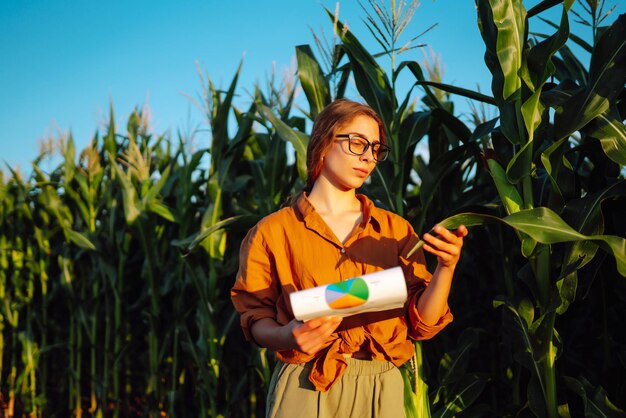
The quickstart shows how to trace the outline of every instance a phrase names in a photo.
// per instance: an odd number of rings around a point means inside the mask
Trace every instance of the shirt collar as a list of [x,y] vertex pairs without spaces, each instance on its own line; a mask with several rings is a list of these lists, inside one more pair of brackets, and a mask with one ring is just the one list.
[[[379,209],[374,204],[368,197],[362,194],[356,194],[357,199],[361,202],[363,213],[363,219],[362,226],[364,226],[371,222],[375,228],[380,225],[377,218]],[[315,210],[307,195],[303,191],[294,205],[296,209],[300,214],[305,222]]]
[[309,217],[316,210],[312,204],[309,200],[305,192],[302,192],[296,201],[294,206],[297,211],[301,215],[303,220]]

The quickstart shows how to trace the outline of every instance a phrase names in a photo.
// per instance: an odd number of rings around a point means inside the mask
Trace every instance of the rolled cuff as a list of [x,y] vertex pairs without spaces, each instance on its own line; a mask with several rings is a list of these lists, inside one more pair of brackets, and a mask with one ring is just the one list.
[[424,322],[419,314],[417,307],[416,300],[412,300],[409,306],[407,314],[408,336],[414,340],[425,340],[433,337],[449,324],[454,319],[449,307],[439,319],[437,323],[433,325],[426,324]]
[[260,346],[256,341],[253,336],[251,330],[254,323],[260,319],[269,318],[276,319],[276,313],[275,309],[269,308],[257,308],[244,312],[240,317],[240,322],[243,333],[247,341],[250,341]]

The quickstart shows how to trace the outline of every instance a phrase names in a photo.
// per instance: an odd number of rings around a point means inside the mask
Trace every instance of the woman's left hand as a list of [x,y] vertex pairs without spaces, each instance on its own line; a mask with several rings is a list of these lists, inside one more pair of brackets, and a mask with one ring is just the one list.
[[451,231],[437,224],[432,231],[438,236],[434,236],[429,233],[424,234],[422,238],[425,243],[423,247],[424,250],[436,256],[438,261],[439,267],[454,269],[459,259],[463,245],[464,237],[468,235],[468,230],[464,225],[460,225],[455,231]]

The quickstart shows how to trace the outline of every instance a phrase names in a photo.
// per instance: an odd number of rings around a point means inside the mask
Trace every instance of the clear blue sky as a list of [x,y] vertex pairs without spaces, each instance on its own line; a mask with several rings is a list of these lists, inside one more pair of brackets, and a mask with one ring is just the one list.
[[[117,122],[123,124],[134,107],[149,105],[152,131],[156,133],[186,131],[204,122],[202,114],[186,96],[198,97],[201,87],[195,62],[219,86],[227,87],[243,57],[243,69],[238,91],[245,98],[245,92],[268,77],[274,64],[279,74],[292,64],[296,44],[314,44],[310,29],[330,35],[333,29],[322,7],[334,10],[336,0],[284,0],[260,1],[186,0],[178,2],[155,0],[98,1],[60,0],[3,1],[0,11],[0,169],[6,173],[5,161],[26,173],[30,172],[30,163],[39,153],[38,140],[71,130],[79,150],[87,145],[95,132],[108,117],[109,103],[113,102]],[[445,69],[444,82],[474,89],[478,83],[483,91],[489,92],[489,74],[482,60],[484,48],[477,28],[474,2],[470,0],[424,0],[402,39],[406,40],[435,23],[437,27],[420,39],[441,56]],[[373,53],[380,50],[362,22],[365,15],[356,0],[340,1],[340,17]],[[401,60],[423,60],[422,50],[416,49],[400,56]],[[588,30],[575,25],[573,29],[578,35]],[[622,14],[626,8],[620,0],[617,12]],[[526,7],[530,8],[539,1],[526,1]]]

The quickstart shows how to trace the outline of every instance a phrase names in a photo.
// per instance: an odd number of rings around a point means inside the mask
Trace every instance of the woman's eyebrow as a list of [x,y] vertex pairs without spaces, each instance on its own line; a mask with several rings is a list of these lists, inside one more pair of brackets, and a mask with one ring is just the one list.
[[359,132],[355,131],[354,132],[350,132],[347,134],[354,135],[355,135],[367,140],[369,142],[373,144],[376,143],[380,143],[380,139],[374,141],[370,140],[367,136]]

